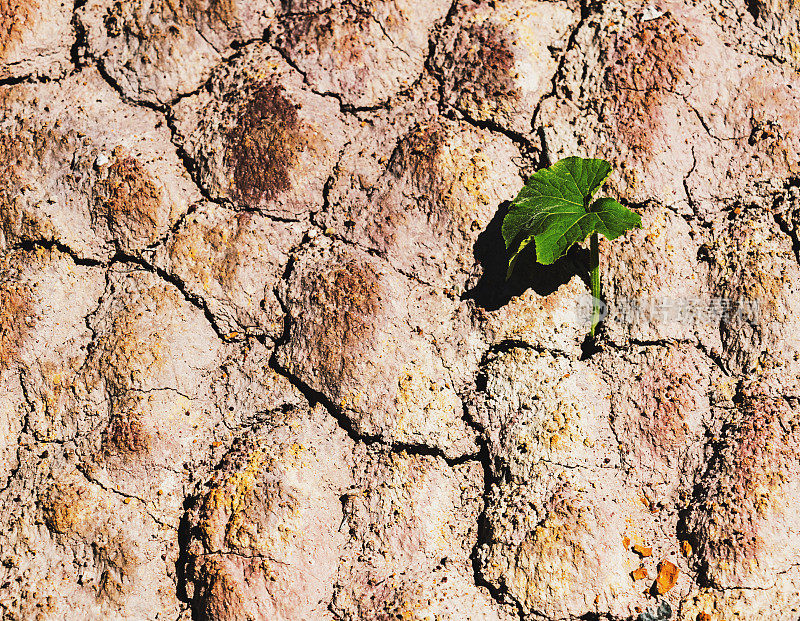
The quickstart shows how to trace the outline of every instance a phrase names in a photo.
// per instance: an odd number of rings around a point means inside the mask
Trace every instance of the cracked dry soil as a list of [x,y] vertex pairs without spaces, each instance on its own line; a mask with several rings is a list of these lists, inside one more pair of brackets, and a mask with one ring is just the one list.
[[[1,0],[0,16],[0,616],[10,620],[564,620],[797,621],[800,617],[800,287],[800,12],[790,0],[607,1],[451,0],[75,0]],[[506,208],[529,173],[566,155],[606,157],[616,168],[607,191],[643,214],[643,228],[601,249],[609,316],[597,347],[586,348],[586,255],[580,248],[547,269],[529,260],[507,284],[499,226]],[[630,313],[632,299],[648,310]]]

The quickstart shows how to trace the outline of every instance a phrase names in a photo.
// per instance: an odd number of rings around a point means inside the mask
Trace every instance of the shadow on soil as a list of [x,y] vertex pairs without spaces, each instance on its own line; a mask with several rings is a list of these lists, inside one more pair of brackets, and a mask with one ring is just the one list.
[[520,256],[510,279],[506,280],[508,257],[501,231],[502,222],[508,211],[509,202],[503,202],[485,231],[480,234],[473,248],[473,255],[482,268],[482,275],[476,286],[464,293],[461,299],[473,299],[476,305],[488,311],[497,310],[509,302],[512,297],[520,295],[529,288],[541,296],[548,296],[576,275],[580,276],[589,287],[588,274],[589,251],[574,245],[566,255],[551,265],[544,265],[536,262],[534,244],[529,244]]

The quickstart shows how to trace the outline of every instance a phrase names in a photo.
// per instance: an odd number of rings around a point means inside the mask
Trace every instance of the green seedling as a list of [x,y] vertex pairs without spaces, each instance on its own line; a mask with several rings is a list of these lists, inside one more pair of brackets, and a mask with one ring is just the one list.
[[572,245],[584,241],[590,234],[590,268],[593,302],[590,334],[594,337],[600,318],[601,288],[599,269],[599,232],[611,241],[633,228],[641,227],[641,217],[611,198],[605,197],[592,201],[592,197],[605,181],[612,169],[606,160],[568,157],[532,175],[511,205],[502,225],[502,233],[509,256],[507,279],[511,275],[520,253],[531,241],[535,241],[536,259],[543,264],[551,264],[564,255]]

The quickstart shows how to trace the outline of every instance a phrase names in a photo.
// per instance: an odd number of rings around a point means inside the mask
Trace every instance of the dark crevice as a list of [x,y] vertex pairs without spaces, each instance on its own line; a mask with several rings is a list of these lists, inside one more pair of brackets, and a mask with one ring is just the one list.
[[658,347],[667,348],[677,345],[688,345],[695,348],[715,364],[726,377],[731,377],[733,374],[724,361],[721,355],[715,348],[709,349],[701,342],[688,339],[630,339],[626,345],[622,345],[606,338],[602,343],[618,351],[629,351],[629,345],[644,347]]
[[685,176],[682,183],[687,200],[689,206],[695,216],[698,217],[698,207],[693,197],[688,183],[689,179],[696,169],[697,163],[697,159],[695,153],[694,146],[693,144],[691,150],[693,159],[693,163],[691,168]]
[[285,216],[280,216],[264,210],[263,208],[257,207],[249,207],[247,206],[239,207],[229,204],[225,201],[212,201],[218,204],[225,206],[239,213],[247,213],[256,214],[275,222],[295,224],[300,223],[306,223],[307,221],[300,218],[297,218]]
[[[469,454],[452,458],[446,456],[440,448],[419,444],[389,441],[377,434],[369,434],[358,431],[342,409],[323,393],[313,388],[301,379],[280,365],[277,360],[277,346],[269,362],[270,368],[278,374],[285,378],[301,393],[312,407],[320,404],[336,421],[339,426],[354,442],[369,445],[378,445],[383,446],[395,453],[406,453],[410,455],[440,458],[451,467],[468,462],[480,460],[480,454]],[[286,321],[291,321],[287,314]]]
[[[283,333],[276,343],[269,361],[269,367],[279,375],[287,379],[305,398],[311,407],[322,405],[329,414],[336,420],[338,425],[354,442],[369,445],[375,444],[386,447],[391,451],[397,453],[403,452],[411,455],[426,456],[442,458],[450,467],[479,459],[478,454],[470,454],[453,457],[447,457],[440,448],[421,444],[389,441],[377,434],[368,434],[357,430],[342,408],[335,404],[328,396],[312,387],[299,377],[284,367],[279,363],[277,353],[280,347],[289,341],[291,333],[292,319],[290,313],[278,291],[274,292],[284,314],[284,328]],[[287,266],[285,277],[289,275],[291,268]]]
[[500,587],[486,579],[482,571],[480,555],[483,547],[488,546],[493,542],[492,531],[487,515],[488,507],[493,487],[499,480],[492,467],[492,458],[483,427],[471,415],[465,403],[463,418],[467,425],[475,431],[480,449],[476,459],[481,464],[483,476],[483,510],[478,518],[476,542],[470,555],[474,583],[479,588],[485,588],[496,602],[506,605],[510,605],[515,607],[521,621],[527,617],[521,604],[508,594],[506,585]]
[[[194,607],[195,603],[189,596],[187,590],[187,569],[191,561],[192,557],[189,552],[189,546],[191,542],[191,524],[188,513],[195,501],[192,496],[187,496],[183,502],[183,512],[177,529],[178,551],[178,557],[176,561],[176,597],[180,601]],[[194,614],[192,618],[197,618]]]
[[774,219],[781,231],[789,237],[792,243],[792,249],[796,260],[800,265],[800,236],[796,227],[790,227],[787,221],[779,214],[774,214]]
[[514,339],[505,339],[494,344],[484,353],[482,365],[493,355],[507,353],[519,349],[533,351],[544,354],[548,354],[559,357],[568,357],[567,353],[563,351],[555,349],[551,349],[537,345],[532,344],[522,340]]
[[[225,205],[226,201],[213,198],[201,182],[198,165],[178,142],[177,137],[178,133],[171,110],[173,105],[182,99],[208,88],[213,78],[211,77],[193,92],[178,96],[168,104],[156,104],[148,101],[132,98],[127,95],[119,84],[107,71],[102,61],[89,55],[87,47],[86,34],[85,30],[77,19],[77,12],[73,17],[77,39],[73,49],[73,61],[79,69],[88,64],[85,59],[90,59],[102,78],[117,94],[125,103],[134,107],[144,107],[158,113],[164,117],[165,123],[170,132],[170,138],[177,155],[188,175],[203,198],[211,203]],[[153,250],[167,239],[185,220],[199,206],[195,203],[191,205],[162,238],[149,246],[146,250]],[[224,59],[223,63],[233,59],[242,54],[244,50],[237,50],[234,54]],[[76,0],[76,9],[85,4],[86,0]]]
[[696,346],[700,351],[718,367],[727,378],[733,375],[731,371],[725,363],[717,350],[713,349],[709,350],[706,346],[701,343],[697,343]]
[[676,344],[688,344],[695,345],[695,343],[686,339],[637,339],[633,338],[629,340],[631,345],[645,347],[659,347],[668,348]]
[[129,501],[134,500],[138,501],[142,506],[145,512],[155,523],[164,528],[173,530],[174,527],[155,516],[150,510],[148,501],[136,495],[126,493],[120,490],[105,484],[92,476],[86,467],[81,463],[75,463],[76,470],[81,473],[86,480],[91,483],[100,487],[103,491],[118,495]]
[[436,26],[432,30],[428,40],[428,53],[424,63],[424,67],[437,83],[438,87],[438,106],[441,115],[445,99],[445,80],[440,69],[435,66],[434,59],[441,42],[436,40],[438,38],[451,27],[455,19],[459,4],[458,0],[453,0],[447,14],[440,24]]
[[581,353],[580,360],[585,361],[590,359],[595,355],[603,351],[602,342],[600,335],[602,332],[602,323],[597,327],[600,332],[593,336],[588,333],[581,344]]
[[368,18],[376,24],[383,35],[391,44],[395,49],[403,54],[410,59],[410,54],[404,49],[397,44],[380,19],[370,10],[364,9],[353,2],[348,3],[357,13]]
[[144,253],[152,253],[158,250],[158,248],[166,244],[170,237],[180,229],[191,215],[195,213],[200,206],[200,202],[195,202],[189,206],[187,210],[182,214],[178,218],[172,226],[158,239],[150,244],[141,251]]
[[32,411],[32,405],[24,387],[20,381],[24,398],[30,410],[25,413],[18,436],[15,454],[16,464],[9,471],[5,482],[2,488],[0,488],[0,497],[11,488],[23,468],[23,450],[28,449],[28,445],[23,445],[23,439],[26,434],[34,440],[33,435],[30,431],[30,415]]
[[107,267],[108,263],[95,259],[83,257],[81,256],[71,248],[65,244],[56,240],[23,240],[13,245],[12,250],[20,250],[30,252],[34,251],[39,248],[49,250],[56,250],[69,256],[76,265],[95,267]]
[[176,287],[188,302],[203,312],[207,320],[219,338],[226,342],[233,340],[223,333],[218,326],[214,317],[203,298],[188,291],[184,282],[177,276],[152,264],[143,258],[118,251],[109,261],[103,261],[81,257],[73,250],[64,244],[54,240],[44,240],[30,241],[26,240],[15,245],[15,249],[32,251],[38,248],[55,249],[69,256],[78,265],[97,267],[108,269],[117,264],[129,264],[137,266],[146,271],[154,274],[166,282]]
[[674,94],[678,95],[694,113],[699,122],[710,138],[719,142],[728,141],[738,141],[748,136],[745,134],[738,136],[716,136],[708,123],[699,111],[687,100],[686,95],[675,92]]
[[232,206],[227,201],[213,197],[209,191],[204,185],[201,180],[201,174],[200,167],[194,159],[184,148],[177,138],[179,134],[174,117],[171,110],[165,113],[166,124],[171,134],[171,141],[175,149],[176,154],[182,163],[187,173],[203,198],[210,203],[226,206]]
[[[170,106],[154,104],[146,101],[132,99],[125,94],[120,86],[106,71],[101,61],[95,60],[95,66],[104,80],[121,98],[127,105],[145,107],[163,115],[166,125],[170,132],[170,139],[177,156],[202,198],[211,203],[225,206],[228,205],[227,201],[214,198],[201,182],[199,167],[194,160],[177,140],[178,133]],[[187,210],[170,228],[160,240],[148,246],[147,250],[153,250],[161,244],[185,222],[186,218],[198,208],[199,204],[194,202]],[[204,83],[196,92],[208,86]]]
[[[306,72],[300,69],[299,65],[292,59],[288,51],[279,43],[277,34],[268,29],[264,33],[263,40],[267,43],[294,69],[303,77],[303,81],[310,91],[317,95],[336,99],[342,112],[347,113],[371,112],[379,110],[387,110],[392,107],[391,100],[402,96],[413,91],[418,84],[419,78],[412,85],[376,104],[358,106],[344,102],[344,96],[340,93],[329,91],[318,91],[311,86]],[[346,0],[339,5],[318,12],[298,13],[289,13],[281,15],[282,18],[297,16],[316,16],[325,14],[347,5],[358,14],[369,19],[375,23],[393,47],[408,56],[407,52],[395,43],[382,22],[371,12],[366,10],[357,3]],[[278,27],[283,30],[288,26],[281,22]]]
[[520,169],[526,168],[526,161],[538,159],[539,149],[528,137],[514,130],[503,126],[492,119],[479,120],[474,118],[464,108],[446,103],[445,78],[440,68],[435,66],[433,59],[437,52],[440,44],[435,38],[439,37],[453,25],[459,6],[459,2],[454,0],[443,21],[433,29],[428,42],[428,54],[423,65],[438,84],[438,106],[440,115],[454,121],[463,121],[474,127],[502,135],[511,140],[520,150],[524,161],[520,163]]
[[[341,170],[341,163],[347,148],[351,145],[352,141],[348,139],[339,151],[336,162],[331,173],[324,183],[322,191],[322,202],[321,213],[329,213],[331,205],[330,198],[330,193],[339,177]],[[311,220],[314,221],[313,214]]]
[[164,114],[167,108],[166,105],[153,103],[148,101],[133,98],[127,95],[119,84],[107,71],[102,61],[98,59],[93,59],[95,67],[103,79],[120,97],[125,103],[134,107],[145,107],[160,113]]
[[759,0],[746,0],[746,6],[747,10],[753,17],[756,22],[758,22],[760,15],[761,10],[761,6]]
[[533,115],[531,122],[531,127],[533,131],[541,136],[541,153],[543,158],[538,164],[539,168],[548,166],[550,158],[547,148],[543,126],[540,125],[539,118],[543,102],[550,98],[558,96],[559,85],[563,78],[568,54],[576,44],[577,36],[583,26],[592,14],[600,8],[591,0],[580,0],[580,19],[568,36],[566,44],[558,61],[558,65],[552,79],[552,85],[550,91],[542,96]]
[[493,540],[492,535],[492,530],[487,517],[487,507],[495,480],[491,467],[491,457],[485,440],[481,437],[480,442],[481,450],[478,457],[483,469],[484,485],[483,496],[484,508],[478,520],[476,542],[470,556],[473,573],[473,579],[476,586],[487,590],[494,600],[502,604],[514,606],[521,621],[527,618],[521,603],[508,594],[508,587],[503,583],[500,587],[485,578],[482,571],[480,555],[482,548],[491,544]]
[[263,34],[263,41],[267,43],[289,66],[302,76],[304,84],[310,88],[306,72],[301,69],[288,53],[287,51],[277,44],[276,39],[270,29],[266,29]]
[[39,76],[28,74],[29,75],[0,79],[0,87],[8,86],[12,86],[20,84],[41,84],[59,81],[63,76],[56,77],[44,76]]
[[85,58],[88,48],[88,42],[86,29],[78,18],[78,11],[86,4],[86,0],[75,0],[73,5],[72,24],[75,35],[75,40],[70,50],[70,58],[77,71],[85,65]]
[[[503,135],[519,146],[523,155],[528,155],[532,153],[538,153],[538,151],[527,137],[515,131],[501,125],[492,119],[479,120],[472,117],[460,108],[452,108],[444,113],[445,117],[455,121],[462,120],[474,127]],[[454,111],[458,111],[458,115],[454,114]]]
[[268,42],[271,48],[281,56],[283,60],[302,76],[304,85],[307,87],[308,91],[320,97],[329,98],[336,100],[341,113],[346,114],[356,115],[360,113],[369,113],[384,110],[390,110],[392,107],[392,101],[409,95],[417,86],[421,77],[416,80],[412,85],[387,98],[385,101],[381,101],[376,104],[364,105],[355,105],[346,102],[342,94],[332,91],[322,91],[314,89],[310,84],[306,72],[302,71],[289,55],[283,48],[272,42]]
[[155,274],[166,282],[176,287],[187,301],[201,311],[212,328],[219,338],[225,342],[229,342],[237,339],[232,338],[221,330],[218,325],[204,298],[189,291],[181,278],[169,272],[150,263],[143,258],[121,252],[119,252],[110,260],[109,268],[118,263],[136,265],[147,271]]
[[659,347],[668,348],[677,344],[687,344],[693,346],[699,345],[694,341],[686,339],[671,339],[667,338],[659,339],[644,339],[630,338],[623,344],[618,343],[610,339],[606,339],[602,343],[615,350],[620,351],[629,352],[631,346],[646,347]]
[[212,68],[210,76],[201,84],[196,88],[188,92],[178,94],[163,107],[166,109],[170,109],[181,102],[182,100],[193,96],[205,90],[209,91],[216,77],[217,72],[220,67],[237,59],[245,53],[247,47],[253,44],[264,42],[264,38],[260,37],[239,41],[231,41],[230,48],[235,51],[226,56],[217,50],[220,55],[220,62]]
[[536,165],[536,169],[551,167],[554,162],[547,145],[545,132],[543,127],[539,127],[536,131],[536,135],[538,136],[540,144],[540,155],[539,160]]

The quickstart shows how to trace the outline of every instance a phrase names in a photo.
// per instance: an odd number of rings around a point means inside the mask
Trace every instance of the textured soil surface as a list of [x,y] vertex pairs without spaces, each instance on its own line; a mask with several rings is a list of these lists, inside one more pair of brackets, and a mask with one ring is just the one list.
[[[0,618],[11,620],[449,621],[667,621],[798,621],[800,609],[800,10],[794,0],[613,1],[419,0],[0,0]],[[615,168],[605,191],[642,215],[644,227],[600,248],[608,318],[597,343],[588,343],[587,251],[577,247],[552,267],[537,265],[529,253],[508,283],[499,223],[529,173],[568,155],[607,158]]]

